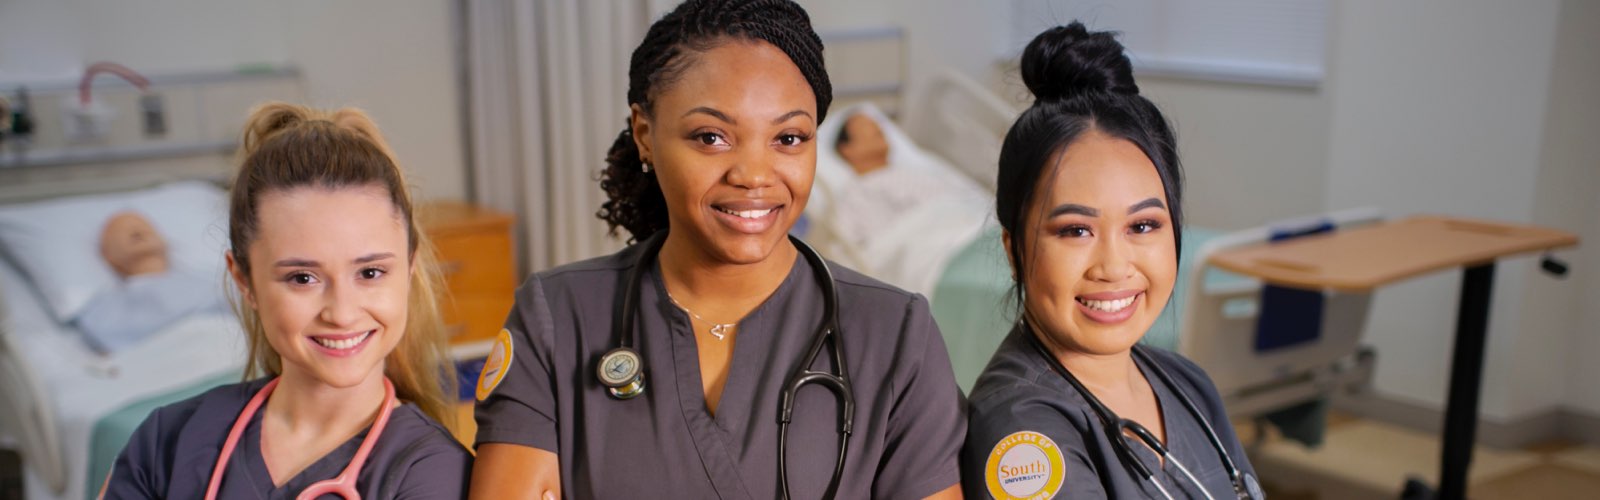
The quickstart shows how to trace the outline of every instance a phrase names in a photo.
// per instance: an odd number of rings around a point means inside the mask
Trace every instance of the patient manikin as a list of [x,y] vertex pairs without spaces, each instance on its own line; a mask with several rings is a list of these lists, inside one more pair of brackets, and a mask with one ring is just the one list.
[[856,175],[856,179],[840,190],[837,202],[837,213],[850,215],[834,218],[839,236],[855,245],[868,245],[874,236],[886,234],[885,228],[897,222],[897,218],[916,209],[921,204],[954,196],[973,196],[984,197],[984,193],[967,179],[946,168],[930,168],[918,161],[928,157],[921,155],[891,155],[890,141],[876,119],[867,112],[856,112],[849,115],[839,132],[835,150]]
[[166,242],[148,219],[135,212],[120,212],[110,218],[102,230],[100,245],[101,256],[120,279],[112,287],[97,294],[74,322],[84,333],[93,348],[108,354],[135,344],[159,330],[192,313],[213,310],[222,310],[224,305],[219,290],[220,278],[211,282],[183,271],[173,270],[169,262]]

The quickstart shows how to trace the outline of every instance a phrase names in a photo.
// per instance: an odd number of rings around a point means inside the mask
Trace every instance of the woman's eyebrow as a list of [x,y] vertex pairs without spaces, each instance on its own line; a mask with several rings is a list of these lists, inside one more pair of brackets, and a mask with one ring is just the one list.
[[357,258],[353,262],[358,265],[392,258],[396,257],[394,253],[385,252],[379,253],[371,254]]
[[1053,218],[1060,215],[1069,214],[1076,214],[1091,217],[1099,217],[1099,210],[1094,208],[1078,204],[1069,203],[1060,205],[1051,210],[1048,217]]
[[1147,199],[1136,203],[1129,207],[1128,213],[1131,214],[1147,208],[1159,208],[1165,210],[1165,205],[1159,198],[1149,198]]
[[320,267],[320,263],[314,260],[295,258],[289,258],[278,261],[273,265],[276,267],[295,267],[316,268]]
[[802,116],[811,117],[810,113],[797,109],[784,114],[773,120],[771,124],[775,125],[780,124],[796,116]]
[[736,121],[726,114],[720,111],[710,107],[700,106],[690,110],[683,115],[685,117],[697,113],[709,115],[721,120],[732,125],[737,125]]

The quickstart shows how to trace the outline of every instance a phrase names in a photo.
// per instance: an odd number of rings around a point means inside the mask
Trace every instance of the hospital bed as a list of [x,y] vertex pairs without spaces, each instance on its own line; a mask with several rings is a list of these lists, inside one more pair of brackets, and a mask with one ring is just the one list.
[[1228,249],[1348,229],[1382,221],[1382,215],[1375,209],[1361,208],[1284,221],[1220,235],[1197,244],[1190,261],[1199,275],[1230,276],[1234,279],[1190,279],[1177,285],[1188,288],[1174,304],[1184,325],[1175,339],[1176,350],[1206,369],[1232,415],[1245,416],[1259,415],[1304,401],[1324,398],[1343,389],[1361,390],[1370,383],[1375,353],[1360,343],[1372,294],[1329,291],[1305,291],[1267,286],[1258,281],[1226,273],[1209,265],[1210,256]]
[[[26,498],[91,498],[129,435],[151,409],[196,394],[215,385],[237,381],[243,368],[244,344],[236,319],[227,310],[192,314],[156,332],[138,344],[107,355],[94,351],[75,327],[58,320],[45,296],[19,265],[15,247],[6,247],[0,257],[0,447],[15,448],[23,458]],[[192,241],[204,241],[212,247],[194,250],[220,260],[225,231],[225,194],[216,184],[156,176],[35,184],[22,189],[0,191],[0,225],[10,209],[45,207],[45,214],[62,213],[59,223],[71,223],[89,212],[126,205],[142,211],[163,210],[162,203],[179,204],[164,209],[191,212],[186,220],[195,222],[182,229]],[[173,265],[196,261],[177,247],[183,243],[172,242]],[[216,292],[221,294],[225,285],[217,261],[210,267],[217,271]],[[163,234],[176,229],[157,220]]]
[[[970,387],[1013,322],[1010,271],[1000,241],[1000,231],[992,216],[996,161],[1004,136],[1019,112],[975,82],[955,72],[937,72],[915,99],[861,99],[869,104],[852,106],[848,90],[838,99],[842,103],[819,128],[817,176],[806,212],[803,236],[834,261],[903,288],[928,296],[952,357],[957,380],[964,390]],[[1185,230],[1178,282],[1173,299],[1143,342],[1179,352],[1209,371],[1233,416],[1243,418],[1277,416],[1282,409],[1323,401],[1342,390],[1362,388],[1370,381],[1373,354],[1359,344],[1371,296],[1323,293],[1316,305],[1320,319],[1310,323],[1282,320],[1304,316],[1296,310],[1263,308],[1261,303],[1280,304],[1285,291],[1208,266],[1207,257],[1221,250],[1306,232],[1310,228],[1330,230],[1378,221],[1376,210],[1353,210],[1290,220],[1233,232],[1190,225]],[[862,214],[840,207],[858,176],[846,167],[834,148],[840,125],[855,111],[877,117],[890,145],[891,165],[912,161],[917,167],[963,179],[968,186],[900,214],[869,238],[850,238],[849,224],[859,222]],[[885,101],[895,103],[890,110],[877,110]],[[1272,341],[1283,336],[1293,341]]]

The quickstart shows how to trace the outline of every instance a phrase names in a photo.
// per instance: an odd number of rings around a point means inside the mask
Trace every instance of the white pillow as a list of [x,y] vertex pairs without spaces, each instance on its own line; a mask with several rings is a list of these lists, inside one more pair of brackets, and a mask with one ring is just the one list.
[[94,295],[117,282],[118,278],[99,253],[99,238],[104,225],[111,215],[124,210],[136,211],[147,217],[167,241],[169,259],[174,269],[184,269],[202,276],[215,277],[217,294],[224,290],[227,197],[225,191],[209,183],[190,181],[168,184],[146,190],[61,198],[29,203],[0,206],[0,250],[25,274],[57,320],[65,323],[75,319]]

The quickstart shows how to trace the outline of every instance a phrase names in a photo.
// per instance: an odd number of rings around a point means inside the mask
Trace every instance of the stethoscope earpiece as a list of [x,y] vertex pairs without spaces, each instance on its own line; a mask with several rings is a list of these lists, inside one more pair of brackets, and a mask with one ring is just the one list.
[[607,387],[610,394],[619,399],[630,399],[643,393],[645,389],[644,379],[640,355],[632,349],[627,347],[617,347],[601,356],[597,369],[599,380]]

